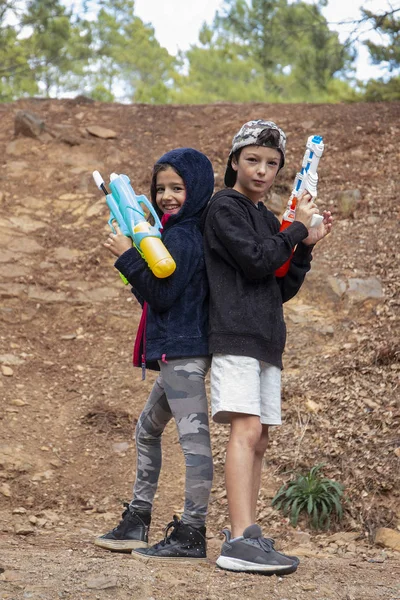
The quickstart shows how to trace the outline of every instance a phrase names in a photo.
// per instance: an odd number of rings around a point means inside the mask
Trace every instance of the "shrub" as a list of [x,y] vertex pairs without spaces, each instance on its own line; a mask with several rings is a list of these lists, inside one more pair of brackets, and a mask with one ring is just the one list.
[[343,515],[342,501],[343,497],[343,486],[339,483],[322,476],[320,471],[324,465],[320,464],[315,466],[305,475],[298,475],[295,479],[288,482],[279,489],[272,501],[272,505],[279,510],[282,510],[285,516],[289,515],[291,524],[296,527],[300,514],[306,513],[312,528],[317,529],[329,529],[332,514],[340,521]]

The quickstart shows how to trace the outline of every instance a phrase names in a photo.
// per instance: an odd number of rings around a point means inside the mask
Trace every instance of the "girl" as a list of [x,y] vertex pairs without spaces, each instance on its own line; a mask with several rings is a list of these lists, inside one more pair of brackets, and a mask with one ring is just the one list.
[[[213,474],[206,393],[204,380],[210,365],[207,336],[208,318],[208,286],[204,261],[202,236],[199,225],[203,211],[213,192],[214,180],[212,165],[206,156],[192,148],[179,148],[163,155],[154,166],[151,185],[151,200],[163,224],[162,240],[176,262],[176,270],[170,277],[163,279],[156,278],[129,239],[116,229],[117,234],[110,233],[104,245],[118,258],[115,266],[133,286],[133,292],[144,308],[134,348],[134,365],[161,371],[138,421],[135,434],[137,453],[137,468],[132,500],[122,515],[122,520],[116,528],[95,540],[96,545],[115,551],[130,552],[137,558],[202,560],[206,558],[205,522]],[[175,515],[167,527],[165,539],[149,548],[147,543],[153,502],[161,467],[161,436],[172,416],[175,420],[186,466],[185,503],[181,521]]]

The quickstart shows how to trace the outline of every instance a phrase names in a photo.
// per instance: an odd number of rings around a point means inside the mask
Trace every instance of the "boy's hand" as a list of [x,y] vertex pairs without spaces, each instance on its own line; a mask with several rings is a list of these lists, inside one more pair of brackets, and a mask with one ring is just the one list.
[[323,220],[319,226],[313,227],[309,229],[309,234],[307,238],[302,241],[303,244],[308,245],[312,245],[316,243],[329,234],[332,228],[333,218],[330,211],[323,211]]
[[306,190],[298,199],[296,205],[295,216],[294,220],[303,223],[308,230],[310,230],[311,223],[313,215],[318,213],[318,209],[315,203],[313,202],[312,197]]
[[132,248],[132,242],[131,238],[124,235],[121,231],[117,223],[113,220],[113,225],[117,233],[115,234],[111,232],[108,237],[104,245],[111,253],[118,257],[122,255],[126,251]]

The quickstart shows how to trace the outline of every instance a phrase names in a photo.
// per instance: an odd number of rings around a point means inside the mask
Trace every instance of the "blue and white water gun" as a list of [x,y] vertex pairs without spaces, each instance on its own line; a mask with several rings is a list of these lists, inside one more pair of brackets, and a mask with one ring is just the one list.
[[[107,190],[99,171],[93,171],[93,178],[98,188],[103,191],[106,196],[106,202],[110,210],[110,217],[107,223],[115,234],[113,220],[117,222],[122,233],[131,238],[134,245],[144,259],[155,276],[159,278],[169,277],[176,269],[175,262],[161,240],[161,233],[162,225],[154,208],[145,195],[137,196],[130,184],[130,179],[124,174],[118,175],[112,172],[109,185],[111,194]],[[145,216],[142,205],[146,207],[154,218],[155,226],[150,225]]]

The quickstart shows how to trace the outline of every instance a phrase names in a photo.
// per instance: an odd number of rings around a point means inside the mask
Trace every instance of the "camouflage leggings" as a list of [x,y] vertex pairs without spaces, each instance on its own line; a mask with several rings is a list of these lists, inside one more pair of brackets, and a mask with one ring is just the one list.
[[204,525],[206,517],[213,476],[213,468],[209,429],[207,400],[204,380],[210,365],[210,359],[206,357],[194,358],[170,359],[167,363],[159,361],[161,372],[154,385],[136,426],[137,470],[133,493],[132,508],[151,511],[153,501],[156,491],[162,462],[161,437],[166,426],[173,416],[176,422],[180,444],[183,450],[186,466],[185,499],[184,512],[181,518],[183,522],[196,526]]

